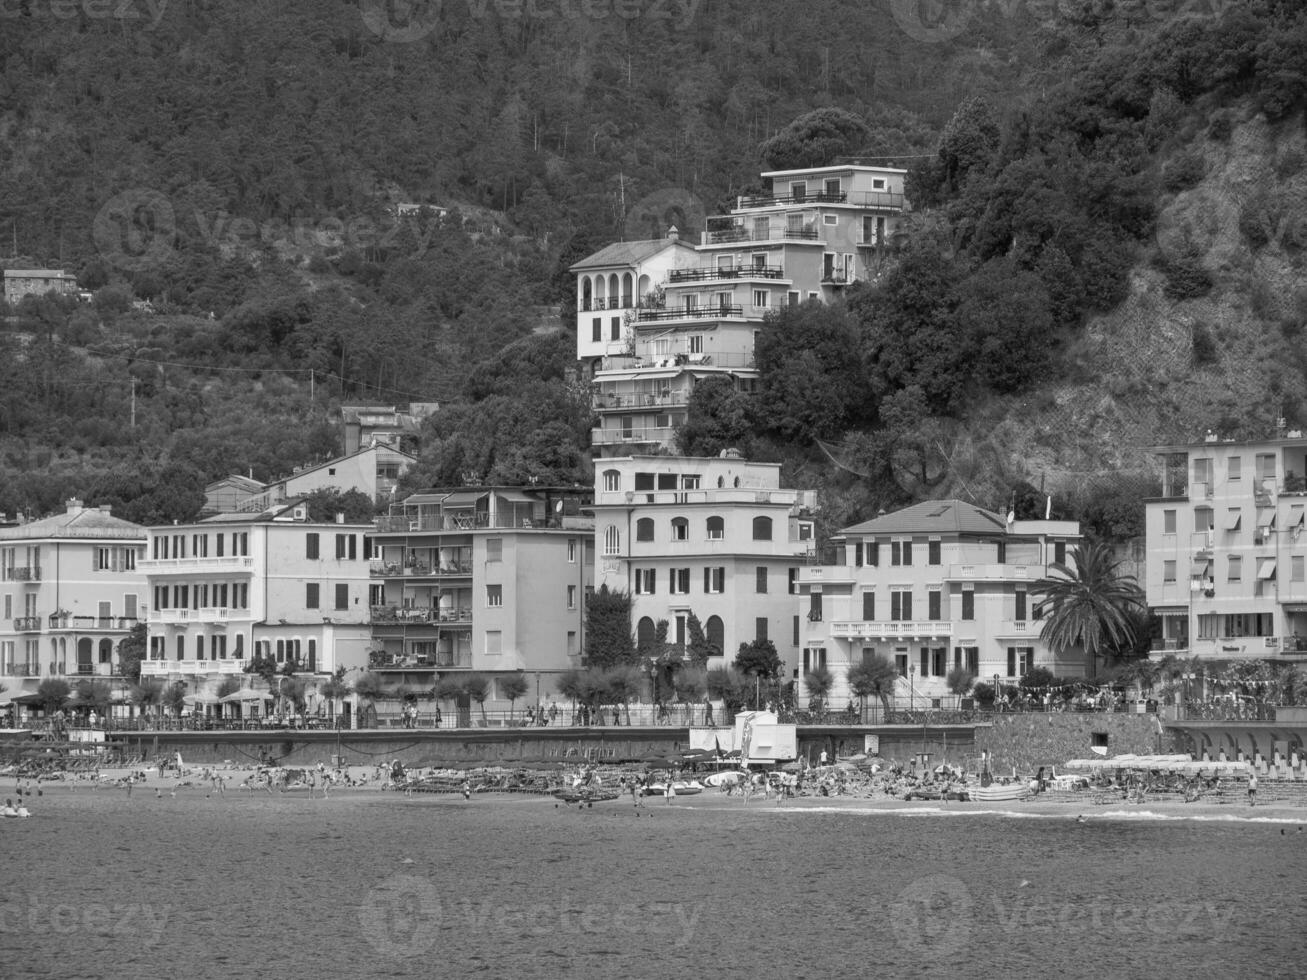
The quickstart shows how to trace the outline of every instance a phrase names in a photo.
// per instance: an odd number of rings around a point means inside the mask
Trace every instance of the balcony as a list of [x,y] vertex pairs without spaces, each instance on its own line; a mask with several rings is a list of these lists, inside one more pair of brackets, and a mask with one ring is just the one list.
[[50,632],[124,632],[129,631],[142,621],[136,617],[102,617],[87,615],[67,615],[51,614],[48,624]]
[[773,227],[763,224],[755,225],[743,224],[703,232],[701,243],[707,245],[784,241],[809,242],[820,242],[820,233],[815,221],[801,224]]
[[42,618],[38,616],[28,616],[13,619],[13,628],[14,632],[19,633],[40,632],[42,628]]
[[785,195],[764,195],[742,196],[737,198],[737,209],[747,209],[798,205],[829,204],[844,204],[862,208],[892,210],[902,210],[906,203],[905,196],[900,193],[885,191],[856,192],[851,194],[847,192],[822,191],[811,193],[801,193]]
[[639,310],[636,319],[640,322],[662,322],[684,320],[698,320],[728,318],[742,318],[744,314],[743,307],[724,303],[695,307],[689,307]]
[[843,286],[848,285],[855,281],[853,274],[831,270],[822,272],[821,281],[822,285],[839,286]]
[[[797,584],[814,584],[823,585],[829,583],[835,583],[848,584],[856,581],[857,575],[855,568],[843,565],[815,565],[799,568]],[[782,502],[779,498],[775,502]]]
[[375,651],[369,656],[369,669],[379,672],[472,668],[472,655],[470,651],[442,651],[420,654],[413,653],[397,654]]
[[674,408],[683,408],[688,405],[689,391],[666,389],[658,393],[626,391],[621,393],[606,391],[602,385],[600,391],[594,399],[594,408],[599,411]]
[[833,638],[859,640],[933,638],[942,638],[951,637],[953,630],[952,622],[943,621],[862,621],[840,622],[831,622],[830,633]]
[[609,310],[620,310],[629,309],[635,306],[634,297],[630,295],[621,297],[595,298],[583,298],[580,305],[580,312],[597,312]]
[[371,624],[421,625],[426,624],[467,624],[472,622],[472,611],[470,607],[436,609],[431,607],[409,607],[394,605],[370,606]]
[[600,446],[630,444],[669,444],[675,435],[676,428],[669,427],[638,427],[618,429],[591,429],[592,446]]
[[725,267],[708,266],[691,269],[674,269],[669,274],[669,283],[762,279],[773,280],[785,278],[783,267],[778,265],[744,265]]
[[35,566],[19,566],[7,567],[3,569],[3,580],[20,582],[41,581],[41,566]]
[[0,668],[0,676],[19,677],[36,677],[40,676],[39,664],[31,663],[17,663],[15,664],[7,664]]
[[227,556],[225,557],[202,557],[155,559],[140,559],[137,563],[138,571],[156,574],[174,572],[209,572],[214,573],[253,572],[254,557],[246,556]]
[[164,676],[175,673],[184,674],[202,674],[237,675],[243,673],[247,662],[243,659],[189,660],[145,660],[141,662],[141,676]]

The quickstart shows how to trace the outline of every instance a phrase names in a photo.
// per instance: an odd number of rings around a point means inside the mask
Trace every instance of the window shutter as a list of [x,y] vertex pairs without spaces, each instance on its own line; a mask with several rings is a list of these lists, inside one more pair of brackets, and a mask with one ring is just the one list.
[[854,561],[855,567],[862,567],[863,565],[864,547],[862,542],[855,542],[855,552],[854,550],[855,559]]
[[913,619],[912,606],[912,592],[905,592],[903,595],[903,602],[902,619],[905,621],[910,621]]
[[904,541],[902,549],[902,563],[904,566],[908,566],[912,565],[912,541]]
[[930,676],[930,652],[928,647],[922,647],[920,650],[920,676],[923,678]]
[[1007,647],[1007,676],[1016,676],[1016,647]]
[[868,548],[868,564],[872,566],[879,566],[879,543],[875,541],[869,543]]
[[863,592],[863,615],[862,617],[864,621],[875,621],[875,592]]

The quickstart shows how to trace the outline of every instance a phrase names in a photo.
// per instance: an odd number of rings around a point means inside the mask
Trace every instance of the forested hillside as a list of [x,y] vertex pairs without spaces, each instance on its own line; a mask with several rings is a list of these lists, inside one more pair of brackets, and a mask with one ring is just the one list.
[[[571,380],[570,262],[618,237],[643,237],[723,209],[769,165],[849,154],[912,166],[913,226],[880,277],[836,310],[795,312],[804,324],[773,323],[759,349],[764,395],[747,401],[705,388],[684,441],[696,452],[728,440],[787,464],[787,477],[824,487],[833,523],[912,496],[955,492],[991,506],[1022,483],[1114,469],[1118,428],[1137,446],[1152,418],[1178,429],[1196,420],[1159,400],[1144,366],[1111,364],[1138,334],[1177,390],[1190,372],[1208,371],[1219,386],[1251,348],[1276,369],[1278,408],[1249,410],[1245,389],[1230,392],[1232,418],[1249,425],[1297,409],[1304,385],[1294,338],[1301,325],[1299,241],[1257,219],[1296,206],[1307,46],[1301,3],[1267,0],[1195,11],[1098,0],[1056,4],[980,3],[933,22],[912,2],[742,2],[523,5],[465,2],[407,6],[316,0],[288,5],[172,0],[113,17],[91,3],[64,19],[27,0],[4,9],[0,33],[0,265],[69,267],[95,296],[91,305],[29,300],[7,319],[0,346],[0,510],[47,511],[70,493],[121,504],[139,521],[189,516],[204,481],[234,470],[265,479],[332,452],[331,410],[343,400],[440,402],[414,482],[586,478],[587,394]],[[1219,235],[1186,232],[1215,175],[1262,163],[1274,179],[1224,194],[1239,245],[1213,255]],[[823,143],[812,120],[855,120]],[[1202,304],[1256,309],[1236,322]],[[812,341],[803,357],[787,356],[799,335]],[[1171,324],[1163,344],[1150,322]]]

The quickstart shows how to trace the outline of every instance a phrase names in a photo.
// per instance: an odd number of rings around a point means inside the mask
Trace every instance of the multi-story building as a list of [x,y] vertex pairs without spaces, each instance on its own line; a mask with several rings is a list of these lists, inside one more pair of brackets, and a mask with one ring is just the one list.
[[947,694],[946,674],[955,667],[966,669],[980,680],[1014,683],[1033,666],[1047,667],[1059,676],[1082,676],[1086,667],[1079,652],[1057,656],[1040,640],[1040,609],[1030,589],[1053,562],[1065,563],[1080,536],[1076,522],[1012,520],[955,499],[923,502],[845,529],[833,538],[838,562],[801,569],[798,591],[804,596],[802,670],[824,665],[835,675],[835,698],[847,697],[847,668],[867,656],[880,655],[895,663],[902,678],[902,697],[938,698]]
[[668,642],[685,645],[689,615],[697,615],[709,641],[719,647],[727,662],[734,658],[741,644],[770,638],[789,670],[795,668],[798,643],[796,576],[813,541],[812,494],[780,487],[780,464],[748,462],[729,454],[718,458],[652,456],[606,459],[597,462],[595,491],[596,545],[600,550],[597,583],[632,595],[637,644],[645,649],[654,641],[658,620],[668,621]]
[[1204,442],[1155,448],[1162,467],[1162,498],[1146,501],[1146,594],[1148,605],[1162,621],[1161,649],[1214,661],[1274,658],[1299,661],[1307,657],[1307,483],[1307,439],[1298,431],[1280,438],[1239,442],[1209,436]]
[[205,681],[242,673],[253,656],[300,663],[303,672],[325,676],[343,668],[365,667],[369,642],[367,535],[372,526],[312,522],[303,503],[294,500],[257,514],[222,514],[191,524],[150,528],[147,554],[137,564],[145,574],[151,605],[148,659],[142,663],[142,674],[186,680],[198,695]]
[[24,524],[0,528],[0,603],[4,604],[0,621],[0,675],[8,689],[0,695],[0,701],[33,692],[43,677],[110,677],[118,675],[117,645],[144,615],[145,578],[138,566],[148,536],[144,527],[112,516],[109,507],[86,508],[79,499],[68,500],[65,513]]
[[392,502],[400,476],[416,461],[412,455],[385,443],[378,443],[316,465],[301,467],[288,476],[267,484],[260,484],[237,475],[229,476],[206,486],[205,513],[258,512],[320,490],[358,491],[370,497],[376,504]]
[[594,583],[593,518],[581,514],[592,498],[589,489],[530,486],[439,489],[410,496],[379,521],[370,541],[371,579],[369,602],[374,652],[371,668],[395,681],[431,688],[439,677],[451,672],[486,674],[496,684],[490,700],[504,701],[499,681],[524,670],[535,686],[530,697],[551,693],[557,673],[579,666],[584,640],[584,597]]
[[416,439],[423,421],[439,409],[438,403],[426,403],[412,402],[405,411],[393,406],[343,405],[340,410],[340,418],[343,432],[343,452],[347,456],[371,445],[383,444],[399,449],[403,438]]
[[827,303],[849,284],[873,273],[878,250],[894,236],[906,205],[903,193],[904,170],[850,165],[763,173],[773,190],[765,195],[739,198],[729,215],[710,217],[697,245],[683,243],[674,227],[664,240],[616,243],[571,267],[578,278],[577,353],[597,387],[595,405],[601,423],[591,437],[597,456],[612,456],[670,446],[676,427],[684,422],[690,393],[701,379],[724,375],[745,391],[757,382],[753,342],[767,312],[813,299]]
[[62,270],[24,270],[12,269],[4,271],[4,300],[13,306],[27,295],[42,295],[47,293],[66,294],[78,294],[77,277]]

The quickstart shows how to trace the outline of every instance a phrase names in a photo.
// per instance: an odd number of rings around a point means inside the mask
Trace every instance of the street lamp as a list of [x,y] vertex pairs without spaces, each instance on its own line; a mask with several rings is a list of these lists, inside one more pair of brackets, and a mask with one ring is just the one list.
[[915,670],[915,665],[910,665],[909,668],[910,690],[910,710],[915,710],[915,690],[914,686]]

